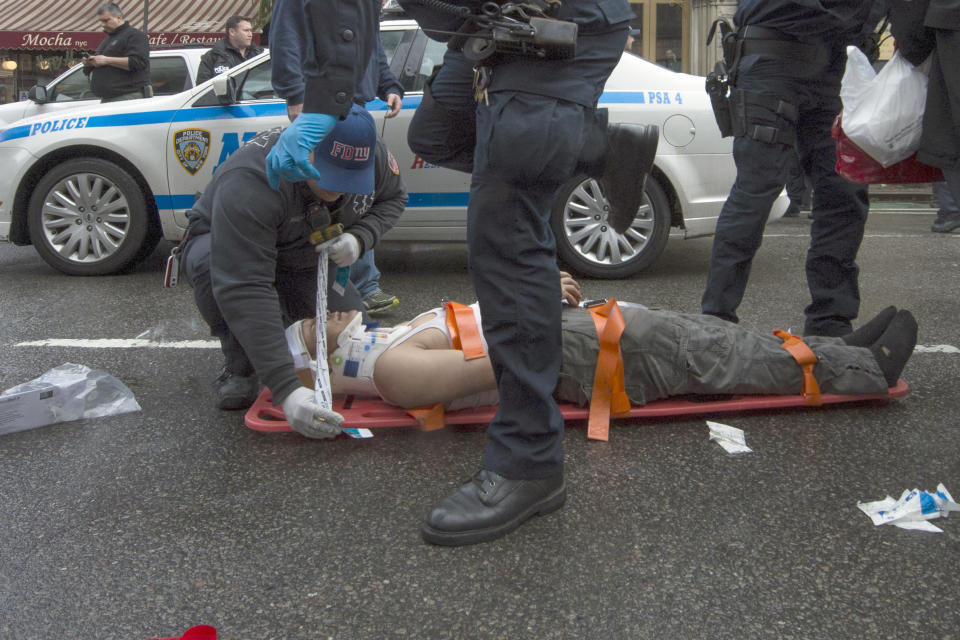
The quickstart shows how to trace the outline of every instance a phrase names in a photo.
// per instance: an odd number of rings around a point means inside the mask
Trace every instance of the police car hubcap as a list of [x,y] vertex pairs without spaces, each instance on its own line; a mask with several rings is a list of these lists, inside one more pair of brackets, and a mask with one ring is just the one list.
[[623,234],[616,233],[608,224],[609,207],[596,180],[588,179],[573,190],[564,209],[563,226],[568,242],[583,257],[597,264],[618,265],[630,261],[638,256],[651,239],[655,225],[652,207],[646,197],[630,228]]
[[94,262],[107,258],[116,252],[128,233],[130,221],[128,205],[125,197],[115,184],[102,176],[89,173],[73,174],[59,182],[47,193],[42,210],[43,233],[50,245],[63,257],[75,262]]

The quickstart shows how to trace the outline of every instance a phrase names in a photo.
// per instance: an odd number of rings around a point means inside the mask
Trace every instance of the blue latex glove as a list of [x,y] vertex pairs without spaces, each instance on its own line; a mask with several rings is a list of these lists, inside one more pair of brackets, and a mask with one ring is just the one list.
[[334,126],[338,118],[333,115],[302,112],[282,134],[267,156],[266,163],[266,174],[271,188],[277,189],[281,177],[290,182],[294,182],[321,177],[309,160],[309,154]]

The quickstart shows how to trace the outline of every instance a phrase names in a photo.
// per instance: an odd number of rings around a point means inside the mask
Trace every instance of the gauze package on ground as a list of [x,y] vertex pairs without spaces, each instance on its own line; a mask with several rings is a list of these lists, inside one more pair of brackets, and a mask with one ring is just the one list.
[[941,517],[948,517],[950,511],[960,511],[960,506],[954,500],[944,485],[939,483],[935,492],[920,491],[919,489],[905,490],[897,501],[889,495],[882,500],[864,503],[858,501],[857,506],[870,517],[875,525],[892,524],[900,528],[922,530],[930,532],[943,532],[928,521]]
[[727,425],[710,421],[706,421],[710,431],[709,440],[715,441],[729,453],[734,454],[749,453],[753,450],[747,446],[745,442],[745,435],[743,430]]
[[66,363],[48,371],[39,377],[6,390],[0,396],[0,435],[60,422],[101,417],[137,411],[141,409],[130,389],[115,377],[101,370],[92,370],[84,365]]

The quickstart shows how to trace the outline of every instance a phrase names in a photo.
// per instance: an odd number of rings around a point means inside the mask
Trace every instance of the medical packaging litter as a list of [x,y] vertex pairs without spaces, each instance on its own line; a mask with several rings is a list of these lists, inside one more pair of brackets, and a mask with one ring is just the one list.
[[754,451],[746,445],[744,432],[740,429],[727,425],[710,421],[706,421],[710,431],[709,440],[715,441],[729,453],[734,454],[749,453]]
[[10,388],[0,394],[0,435],[61,422],[101,417],[137,411],[141,409],[130,389],[117,378],[102,370],[93,370],[84,365],[65,363],[46,372],[37,378]]
[[950,511],[960,511],[960,507],[941,482],[935,492],[920,491],[919,489],[905,490],[897,501],[888,495],[882,500],[871,502],[858,502],[857,506],[870,517],[874,525],[891,524],[901,528],[937,532],[943,531],[928,521],[941,517],[948,517]]

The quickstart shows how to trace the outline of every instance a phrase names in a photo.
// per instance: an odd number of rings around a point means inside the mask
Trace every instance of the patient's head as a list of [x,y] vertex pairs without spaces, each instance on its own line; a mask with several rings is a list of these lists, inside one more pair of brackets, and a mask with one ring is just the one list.
[[[337,347],[337,340],[340,335],[359,312],[355,310],[343,312],[339,311],[335,312],[328,311],[326,317],[326,340],[328,357]],[[316,323],[315,318],[306,318],[301,325],[302,336],[311,358],[316,358]]]

